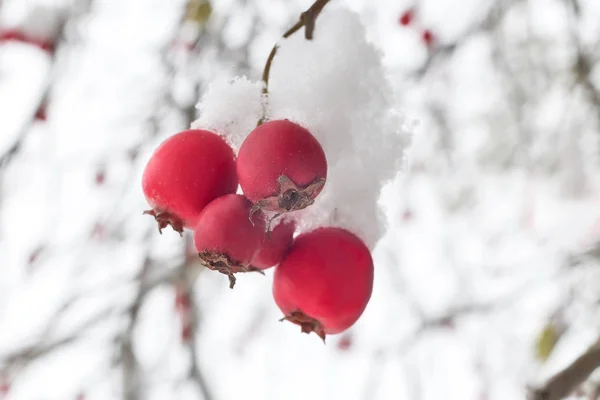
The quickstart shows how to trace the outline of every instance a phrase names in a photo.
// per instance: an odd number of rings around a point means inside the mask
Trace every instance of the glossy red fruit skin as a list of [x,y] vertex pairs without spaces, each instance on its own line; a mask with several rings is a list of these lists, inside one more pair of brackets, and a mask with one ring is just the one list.
[[[207,206],[201,214],[194,232],[194,243],[200,257],[207,267],[229,275],[231,288],[235,283],[234,273],[262,270],[271,267],[280,262],[291,246],[293,238],[294,224],[279,224],[267,238],[265,218],[261,212],[254,213],[250,222],[249,213],[252,205],[243,195],[231,194],[216,199]],[[215,265],[213,261],[218,260],[222,256],[226,257],[227,265]]]
[[253,260],[252,265],[262,270],[272,267],[280,263],[288,253],[293,243],[293,233],[294,235],[296,224],[292,221],[286,221],[279,224],[271,231],[269,235],[263,235],[261,248]]
[[221,137],[214,133],[202,130],[186,130],[170,137],[158,146],[145,168],[142,180],[143,193],[156,214],[166,212],[181,220],[182,226],[193,230],[197,223],[201,212],[207,204],[218,197],[236,192],[238,184],[235,168],[235,158],[232,149]]
[[[245,196],[253,203],[280,194],[282,187],[280,180],[282,176],[287,177],[299,189],[304,188],[321,180],[323,185],[327,176],[327,162],[325,154],[319,142],[309,131],[297,124],[286,119],[268,121],[255,128],[247,137],[240,148],[236,165],[239,181]],[[311,199],[316,198],[322,189],[322,184],[309,194]],[[266,205],[262,208],[274,211],[281,211],[277,206]]]
[[[324,339],[325,334],[334,334],[342,332],[352,326],[362,314],[371,296],[373,285],[374,270],[372,257],[368,248],[361,240],[349,231],[339,228],[325,227],[297,236],[288,255],[275,270],[273,285],[273,293],[275,301],[288,320],[295,313],[300,312],[320,325],[302,331],[307,333],[314,331]],[[321,335],[318,329],[322,329]]]
[[251,203],[241,195],[232,194],[216,198],[205,208],[201,214],[194,232],[194,243],[198,252],[209,251],[226,253],[229,257],[242,264],[250,264],[255,253],[259,251],[264,230],[264,222],[260,221],[259,214],[254,215],[252,223],[248,217]]

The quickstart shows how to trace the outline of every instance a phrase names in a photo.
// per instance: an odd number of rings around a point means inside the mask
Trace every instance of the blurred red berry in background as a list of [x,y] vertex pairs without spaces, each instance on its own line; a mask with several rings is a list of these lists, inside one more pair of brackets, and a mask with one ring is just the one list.
[[2,379],[1,377],[0,379],[0,399],[3,399],[9,393],[10,389],[10,384]]
[[47,119],[47,117],[46,104],[42,104],[38,109],[35,114],[34,119],[40,121],[46,121]]
[[353,339],[351,334],[346,334],[338,341],[337,346],[338,350],[345,352],[351,349],[351,348],[353,344]]
[[104,168],[103,167],[99,167],[95,175],[95,181],[96,185],[100,186],[103,185],[106,179],[106,172]]
[[434,37],[431,31],[429,30],[424,30],[422,34],[422,39],[423,41],[428,47],[431,46],[434,40]]
[[403,26],[407,26],[411,24],[413,20],[414,16],[414,8],[413,10],[412,8],[407,10],[401,15],[399,19],[399,23]]
[[184,323],[182,324],[181,335],[181,341],[184,343],[189,343],[192,338],[193,334],[193,330],[191,324],[189,323]]
[[36,38],[29,36],[22,32],[15,30],[5,30],[0,32],[0,42],[7,42],[11,41],[29,44],[51,54],[53,54],[55,50],[55,44],[53,40]]

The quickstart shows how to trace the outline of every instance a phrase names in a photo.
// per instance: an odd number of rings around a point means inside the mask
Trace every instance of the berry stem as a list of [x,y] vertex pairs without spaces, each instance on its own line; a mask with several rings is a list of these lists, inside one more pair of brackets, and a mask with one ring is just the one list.
[[[305,27],[305,36],[306,40],[312,40],[316,21],[317,18],[325,6],[330,0],[316,0],[311,7],[301,14],[298,22],[283,34],[282,38],[287,38],[298,31],[303,27]],[[271,66],[279,45],[275,44],[270,53],[265,64],[262,75],[263,87],[262,92],[264,97],[268,95],[268,86]],[[265,118],[266,110],[263,110],[263,117],[258,121],[257,126],[261,125]]]
[[304,333],[309,334],[313,332],[319,336],[325,345],[326,339],[326,334],[324,330],[319,321],[305,314],[301,310],[296,310],[285,316],[279,320],[280,322],[285,321],[289,321],[301,327],[301,332]]
[[162,229],[163,229],[170,225],[174,231],[178,232],[181,237],[183,237],[183,223],[180,218],[168,212],[162,212],[154,210],[147,210],[142,213],[145,215],[150,215],[154,217],[158,224],[158,231],[162,236]]
[[279,192],[273,196],[257,201],[250,210],[249,217],[251,223],[254,214],[258,211],[266,208],[277,212],[267,221],[267,236],[270,240],[271,225],[273,220],[285,213],[304,209],[314,203],[314,194],[325,185],[326,179],[320,178],[305,186],[297,186],[290,178],[285,175],[281,175],[277,180],[279,184]]
[[217,252],[207,251],[203,251],[198,253],[199,258],[201,259],[201,263],[206,267],[210,269],[221,273],[227,276],[229,280],[229,285],[230,289],[234,288],[236,282],[235,273],[246,272],[258,272],[264,276],[264,272],[250,264],[244,265],[235,261],[226,254]]

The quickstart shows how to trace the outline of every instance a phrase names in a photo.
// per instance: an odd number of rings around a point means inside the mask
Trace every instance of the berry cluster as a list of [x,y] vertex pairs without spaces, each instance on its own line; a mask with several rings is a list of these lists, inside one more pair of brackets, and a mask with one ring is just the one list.
[[[314,332],[324,340],[326,335],[340,333],[354,324],[362,314],[371,296],[373,281],[373,261],[368,247],[354,234],[344,229],[332,227],[322,227],[295,237],[295,220],[283,218],[273,223],[280,216],[311,206],[325,185],[327,174],[326,156],[318,140],[305,128],[286,119],[262,123],[245,138],[236,157],[233,150],[219,134],[203,130],[186,130],[167,139],[155,150],[144,170],[142,182],[144,194],[152,209],[144,212],[155,217],[160,232],[168,225],[181,234],[185,228],[193,230],[195,247],[202,264],[210,269],[227,275],[232,289],[236,280],[234,275],[241,272],[260,272],[276,265],[273,284],[274,299],[287,320],[299,325],[305,333]],[[244,195],[237,194],[238,183]]]

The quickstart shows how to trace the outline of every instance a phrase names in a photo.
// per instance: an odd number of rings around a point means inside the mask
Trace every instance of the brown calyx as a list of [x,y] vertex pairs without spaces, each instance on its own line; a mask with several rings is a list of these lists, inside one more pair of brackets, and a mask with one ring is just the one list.
[[249,217],[252,222],[252,215],[259,210],[265,210],[274,211],[275,215],[268,220],[267,229],[267,234],[269,234],[272,221],[276,218],[288,212],[301,210],[313,204],[314,200],[313,195],[325,185],[326,178],[319,178],[309,184],[304,186],[300,186],[294,183],[290,178],[285,175],[281,175],[277,180],[279,184],[279,191],[276,195],[257,201],[251,208]]
[[232,259],[226,254],[209,251],[203,251],[198,253],[202,264],[208,268],[226,275],[229,279],[230,284],[229,287],[233,289],[236,282],[235,273],[246,272],[258,272],[264,275],[263,271],[251,265],[245,265]]
[[177,232],[182,236],[183,232],[183,223],[181,219],[173,214],[165,211],[163,212],[152,210],[147,210],[142,213],[145,215],[150,215],[154,217],[158,224],[158,230],[161,235],[162,233],[162,229],[166,228],[167,226],[171,226],[173,230]]
[[326,334],[320,322],[317,320],[305,314],[302,311],[298,310],[292,312],[279,320],[282,321],[287,320],[301,327],[301,332],[304,333],[309,334],[312,332],[316,333],[323,341],[325,343]]

